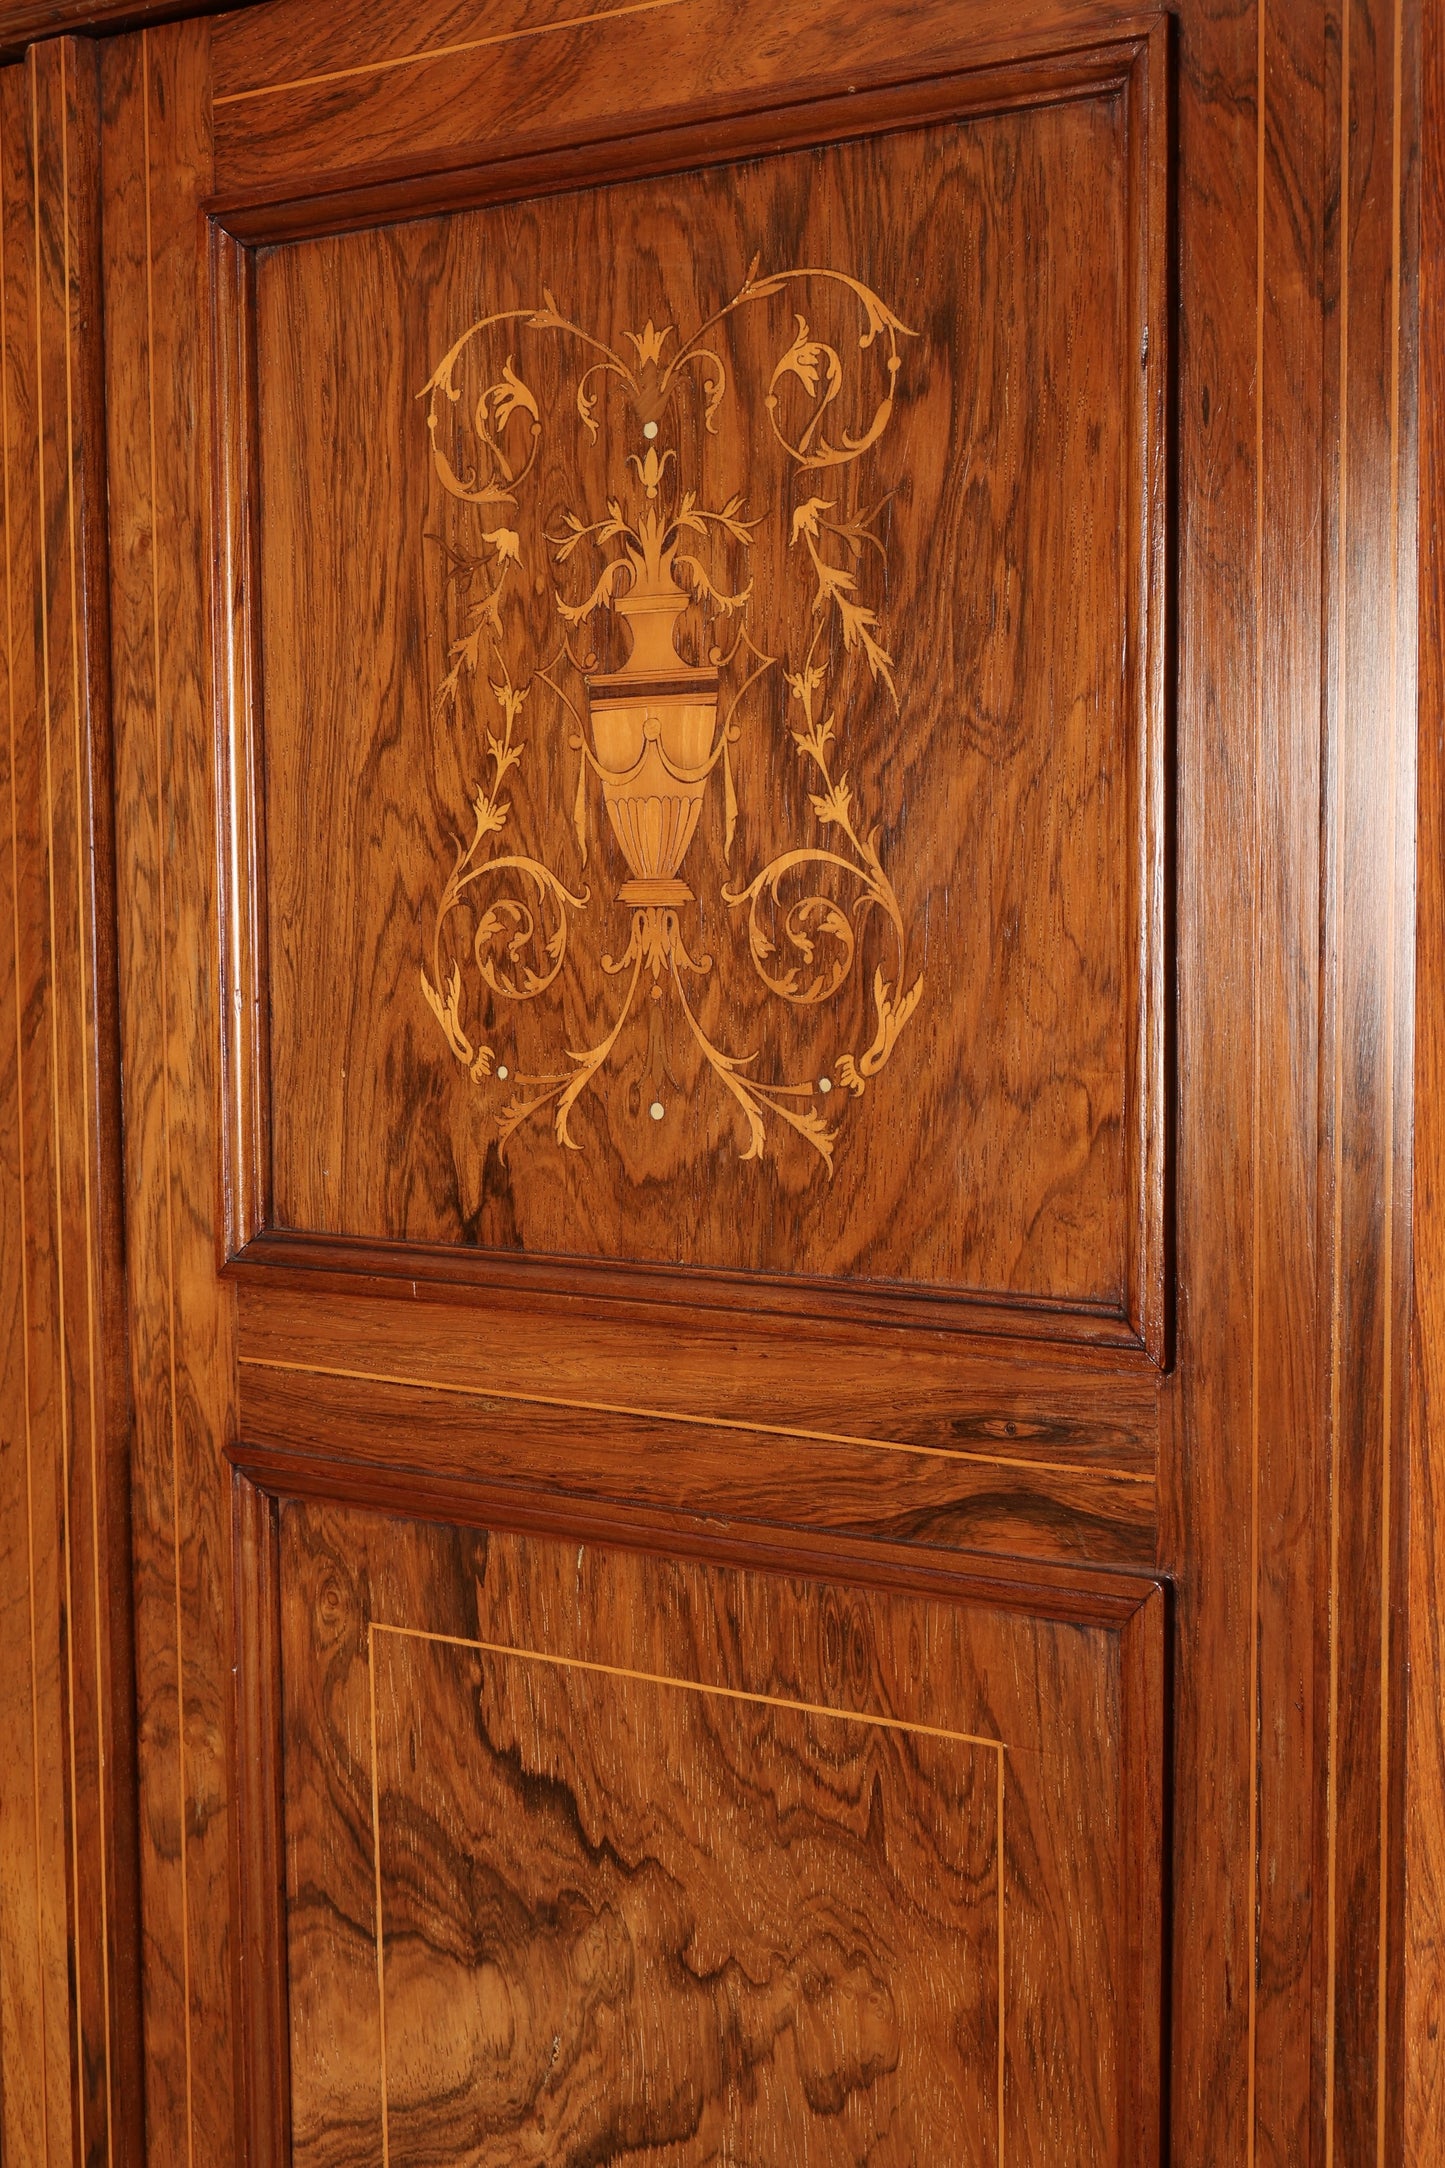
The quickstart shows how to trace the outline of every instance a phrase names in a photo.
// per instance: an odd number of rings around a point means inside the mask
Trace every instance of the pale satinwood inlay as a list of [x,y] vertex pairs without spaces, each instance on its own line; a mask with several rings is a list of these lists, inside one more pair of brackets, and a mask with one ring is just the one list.
[[599,9],[551,23],[534,25],[348,67],[222,94],[213,100],[215,108],[270,96],[278,96],[361,76],[374,75],[433,62],[484,49],[582,28],[620,18],[690,4],[690,0],[625,0],[621,6]]
[[523,1405],[563,1408],[753,1435],[789,1437],[821,1444],[864,1447],[922,1457],[1065,1475],[1087,1472],[1113,1482],[1149,1486],[1155,1481],[1153,1473],[1027,1458],[980,1454],[963,1449],[738,1419],[717,1414],[702,1415],[673,1409],[522,1392],[489,1384],[482,1386],[444,1381],[433,1377],[371,1371],[241,1355],[240,1368],[335,1378],[485,1400],[496,1399]]

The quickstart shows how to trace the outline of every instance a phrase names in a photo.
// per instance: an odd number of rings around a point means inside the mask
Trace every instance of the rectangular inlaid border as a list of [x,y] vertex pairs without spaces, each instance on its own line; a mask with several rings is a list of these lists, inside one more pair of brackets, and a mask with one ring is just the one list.
[[869,1711],[851,1710],[586,1659],[370,1620],[366,1629],[370,1727],[372,1847],[375,1898],[374,1937],[376,1957],[380,2050],[382,2168],[390,2168],[389,2101],[386,2048],[385,1944],[381,1858],[375,1643],[379,1634],[476,1651],[494,1658],[542,1665],[714,1698],[756,1705],[871,1728],[910,1733],[992,1754],[995,1758],[994,1811],[996,1936],[995,1957],[998,2037],[996,2055],[996,2160],[1004,2168],[1006,2156],[1006,1941],[1005,1833],[1007,1745],[999,1740]]
[[[1122,1847],[1117,2129],[1120,2168],[1156,2168],[1163,2131],[1164,1966],[1167,1942],[1168,1595],[1156,1578],[1087,1568],[1033,1568],[978,1556],[958,1561],[899,1547],[832,1539],[820,1545],[792,1532],[744,1532],[644,1511],[611,1514],[484,1484],[390,1483],[341,1460],[241,1442],[228,1449],[233,1489],[233,1584],[237,1626],[234,1714],[240,2023],[248,2074],[247,2129],[254,2168],[282,2168],[290,2159],[290,2064],[282,1786],[280,1505],[287,1502],[328,1502],[387,1519],[465,1527],[787,1577],[1083,1626],[1115,1637],[1120,1678]],[[369,1621],[368,1673],[374,1632],[388,1631],[708,1694],[802,1710],[816,1706],[748,1690]],[[959,1741],[997,1754],[999,1875],[1003,1875],[1006,1741],[879,1713],[817,1706],[817,1714]],[[1003,2162],[1005,2053],[1004,1890],[999,1907],[999,2160]]]
[[[692,1309],[998,1333],[1140,1351],[1161,1368],[1170,1360],[1168,1101],[1170,893],[1167,683],[1169,620],[1169,35],[1166,17],[1115,34],[938,76],[734,116],[726,128],[702,122],[501,161],[379,192],[375,186],[260,204],[215,203],[210,221],[216,561],[213,594],[223,844],[224,1268],[234,1275],[337,1275],[374,1284],[426,1281],[456,1289],[643,1301]],[[586,187],[1013,109],[1113,94],[1126,98],[1132,336],[1140,356],[1129,530],[1132,844],[1124,876],[1136,969],[1126,987],[1127,1228],[1123,1304],[708,1269],[661,1268],[622,1260],[535,1256],[337,1236],[277,1227],[272,1210],[260,665],[254,245],[355,229],[359,225]]]

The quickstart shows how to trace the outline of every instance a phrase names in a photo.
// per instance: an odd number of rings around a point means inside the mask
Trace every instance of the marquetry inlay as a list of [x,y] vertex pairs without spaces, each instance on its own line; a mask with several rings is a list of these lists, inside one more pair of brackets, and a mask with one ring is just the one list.
[[[545,286],[538,306],[484,314],[451,345],[423,390],[436,477],[465,522],[437,540],[461,604],[433,719],[471,742],[481,774],[436,912],[420,987],[455,1060],[469,1071],[501,1146],[533,1116],[549,1118],[559,1146],[582,1148],[570,1118],[584,1092],[602,1091],[625,1029],[646,1029],[643,1105],[659,1121],[676,1086],[668,1052],[674,1032],[688,1035],[704,1057],[699,1077],[734,1103],[741,1157],[760,1161],[776,1124],[801,1135],[831,1174],[843,1107],[880,1075],[923,993],[874,807],[861,801],[849,763],[850,714],[870,684],[900,706],[882,610],[888,551],[880,521],[890,492],[873,456],[888,432],[911,330],[876,292],[844,271],[812,266],[766,273],[756,255],[742,285],[693,331],[649,319],[626,333],[627,355],[572,318]],[[551,1063],[515,1074],[484,1033],[483,989],[504,1004],[548,1000],[569,963],[569,928],[576,914],[622,906],[628,931],[600,960],[621,991],[598,1038],[575,1046],[558,1015]],[[844,1033],[816,1076],[789,1076],[768,1045],[740,1045],[699,1015],[698,982],[750,967],[778,1002],[826,1007],[856,971],[870,973],[869,1038],[856,1043]],[[738,847],[737,746],[775,729],[778,706],[809,786],[807,830],[756,865]],[[561,736],[573,760],[571,863],[527,851],[516,839],[508,781],[541,735]],[[597,456],[533,558],[513,522],[523,494],[535,491],[553,407],[540,390],[544,345],[561,351],[548,372]],[[712,502],[679,424],[697,409],[705,435],[735,438],[734,470],[746,473],[749,433],[766,429],[786,455],[785,503],[754,502],[747,484]],[[708,796],[722,791],[724,907],[747,938],[728,954],[706,954],[688,923],[690,850]],[[764,383],[736,385],[717,331],[730,317],[770,305],[782,335]],[[755,529],[785,518],[784,584],[803,582],[811,601],[799,635],[749,564]],[[598,796],[629,874],[610,899],[587,873]],[[835,344],[812,323],[818,296],[845,297],[851,335]],[[627,628],[621,660],[599,668],[597,619]]]

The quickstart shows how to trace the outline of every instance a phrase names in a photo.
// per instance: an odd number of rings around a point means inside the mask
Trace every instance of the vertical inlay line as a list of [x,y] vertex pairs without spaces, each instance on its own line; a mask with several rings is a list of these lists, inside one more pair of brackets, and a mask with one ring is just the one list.
[[80,630],[75,520],[71,222],[70,173],[68,151],[68,41],[60,41],[60,88],[66,392],[66,484],[70,587],[71,686],[75,785],[76,908],[79,961],[79,1031],[83,1127],[81,1159],[84,1184],[90,1492],[94,1629],[97,1816],[100,1887],[100,1950],[105,2077],[107,2161],[114,2156],[109,1948],[109,1869],[105,1802],[106,1752],[98,1460],[94,1207],[91,1153],[90,1063],[93,1050],[86,899],[89,858],[85,837],[79,645]]
[[1255,733],[1254,784],[1252,1058],[1250,1131],[1251,1227],[1251,1336],[1249,1514],[1248,1757],[1247,1913],[1250,1952],[1247,2009],[1246,2159],[1251,2168],[1255,2158],[1259,1957],[1260,1729],[1262,1718],[1260,1670],[1260,1516],[1262,1161],[1262,993],[1265,958],[1264,922],[1265,750],[1264,641],[1264,405],[1266,250],[1265,192],[1267,111],[1266,62],[1267,0],[1258,0],[1256,74],[1255,511],[1254,561]]
[[32,186],[35,290],[37,583],[41,639],[47,842],[52,1145],[55,1211],[54,1241],[57,1297],[58,1404],[61,1454],[62,1568],[65,1597],[64,1635],[67,1694],[66,1727],[69,1756],[67,1782],[70,1804],[68,1845],[74,1928],[70,1937],[77,2080],[73,2089],[80,2159],[86,2156],[79,1835],[75,1718],[74,1627],[75,1614],[71,1528],[71,1445],[69,1425],[64,1203],[60,1099],[59,970],[55,888],[55,816],[49,628],[48,525],[45,500],[45,422],[42,297],[43,273],[41,226],[41,148],[36,47],[29,53],[32,133]]
[[1389,634],[1387,873],[1383,1281],[1382,1294],[1382,1473],[1380,1611],[1379,1913],[1376,2070],[1377,2164],[1383,2168],[1386,2159],[1388,2078],[1389,1847],[1391,1675],[1393,1373],[1395,1080],[1399,605],[1399,512],[1402,139],[1402,0],[1395,0],[1393,23],[1391,207],[1390,421]]
[[142,62],[149,463],[157,905],[158,917],[157,962],[161,1017],[161,1072],[164,1145],[168,1363],[176,1683],[179,1852],[186,2087],[186,2155],[194,2168],[192,2020],[189,1930],[187,1810],[183,1634],[183,1604],[179,1472],[179,1433],[176,1374],[176,1317],[166,888],[165,779],[161,691],[162,674],[158,550],[158,505],[155,407],[155,339],[150,110],[151,102],[149,31],[142,29]]
[[21,1008],[21,943],[19,917],[18,802],[16,764],[9,391],[7,221],[9,215],[4,171],[9,148],[0,136],[0,424],[3,428],[0,462],[3,478],[7,682],[10,770],[10,805],[17,1098],[17,1157],[20,1216],[20,1274],[27,1523],[27,1548],[35,1897],[36,1973],[40,2019],[39,2094],[43,2162],[48,2162],[48,2008],[42,1900],[38,1642],[36,1626],[33,1447],[28,1286],[30,1260],[26,1185],[24,1035]]
[[379,1815],[379,1789],[375,1665],[375,1625],[369,1621],[367,1639],[370,1725],[376,1964],[377,1972],[379,2066],[381,2105],[382,2168],[389,2168],[389,2124],[384,1961]]
[[1350,156],[1351,46],[1352,0],[1343,0],[1340,131],[1340,302],[1337,476],[1338,520],[1336,582],[1337,689],[1330,756],[1333,916],[1332,1203],[1331,1284],[1328,1657],[1329,1691],[1327,1778],[1325,2163],[1330,2168],[1334,2160],[1338,1939],[1337,1909],[1339,1651],[1338,1604],[1340,1527],[1339,1480],[1342,1385],[1341,1367],[1343,1180],[1343,965],[1344,853],[1341,825],[1342,744],[1348,688],[1349,629],[1347,611],[1349,307],[1351,187]]
[[1005,1748],[1001,1743],[996,1750],[996,1884],[998,1989],[997,2148],[998,2168],[1004,2168],[1005,2156],[1006,1997],[1005,1948]]

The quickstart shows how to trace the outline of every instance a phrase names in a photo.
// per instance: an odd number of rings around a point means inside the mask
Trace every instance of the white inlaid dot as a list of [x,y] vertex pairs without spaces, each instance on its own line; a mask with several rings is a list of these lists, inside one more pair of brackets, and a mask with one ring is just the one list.
[[649,421],[643,425],[643,437],[649,441],[656,438],[658,434],[658,425],[656,421]]
[[506,1064],[499,1064],[496,1071],[496,1075],[499,1080],[506,1080],[509,1073]]
[[821,1093],[826,1094],[830,1092],[832,1088],[832,1080],[825,1076],[818,1081],[818,1089]]
[[665,1109],[661,1101],[653,1101],[649,1110],[651,1117],[654,1121],[661,1121],[665,1114]]

